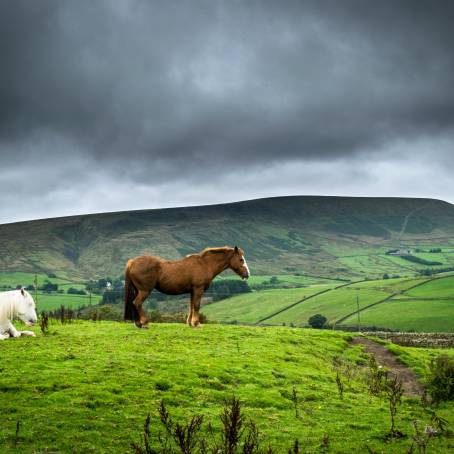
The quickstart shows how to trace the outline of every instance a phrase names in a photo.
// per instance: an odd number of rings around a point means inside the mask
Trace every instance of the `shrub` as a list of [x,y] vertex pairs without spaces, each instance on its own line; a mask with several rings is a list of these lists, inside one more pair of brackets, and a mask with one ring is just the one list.
[[67,294],[82,295],[86,295],[86,294],[85,290],[81,289],[76,289],[78,288],[69,287],[67,291]]
[[431,360],[429,367],[428,385],[427,388],[429,393],[434,401],[437,402],[448,400],[454,400],[454,358],[445,355],[441,355]]
[[318,314],[311,316],[308,320],[308,324],[313,328],[322,328],[325,324],[327,322],[327,318],[324,316],[320,314]]

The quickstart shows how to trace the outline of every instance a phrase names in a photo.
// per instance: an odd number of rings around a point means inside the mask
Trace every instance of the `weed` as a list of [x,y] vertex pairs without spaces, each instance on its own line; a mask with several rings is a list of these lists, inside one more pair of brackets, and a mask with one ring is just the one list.
[[336,382],[340,399],[343,399],[344,386],[340,376],[339,371],[337,371],[336,376]]
[[320,446],[321,452],[327,452],[329,449],[330,445],[330,441],[329,434],[325,433],[322,438]]
[[403,388],[401,378],[397,375],[395,375],[391,378],[387,377],[384,389],[387,398],[389,403],[389,408],[391,421],[391,425],[389,433],[386,438],[400,438],[404,436],[403,433],[396,429],[395,422],[395,418],[397,414],[397,409],[399,404],[401,404],[401,400],[403,393]]
[[431,438],[435,436],[437,432],[432,426],[426,425],[423,431],[419,428],[418,421],[413,421],[413,424],[415,432],[412,438],[413,441],[409,451],[411,454],[415,443],[418,449],[418,454],[426,454],[428,445]]
[[300,452],[299,447],[299,443],[297,439],[296,439],[291,449],[288,450],[288,454],[299,454]]
[[[207,431],[211,438],[211,444],[206,436],[200,435],[203,419],[202,415],[194,415],[186,425],[175,423],[162,400],[158,409],[160,420],[165,430],[165,436],[159,434],[155,442],[159,447],[153,449],[150,429],[151,419],[149,413],[145,420],[140,444],[131,442],[131,447],[134,454],[169,454],[177,452],[184,454],[268,454],[276,453],[271,446],[261,451],[260,446],[260,434],[256,423],[251,420],[246,420],[241,408],[241,402],[235,396],[225,403],[220,417],[222,424],[222,431],[220,437],[216,438],[212,425],[209,422]],[[300,454],[299,441],[295,440],[293,446],[288,450],[289,454]],[[321,446],[328,450],[329,442],[329,437],[325,434]]]
[[21,425],[21,422],[19,421],[17,421],[16,426],[14,442],[14,449],[15,447],[16,449],[19,438],[19,434]]
[[49,334],[49,319],[48,315],[44,310],[41,314],[40,323],[40,328],[43,335],[45,335]]
[[369,391],[371,395],[378,395],[381,393],[386,382],[387,375],[387,371],[383,367],[378,365],[374,355],[371,355],[369,359]]
[[298,418],[299,418],[298,404],[298,394],[296,389],[293,385],[291,399],[293,403],[295,411],[295,417]]

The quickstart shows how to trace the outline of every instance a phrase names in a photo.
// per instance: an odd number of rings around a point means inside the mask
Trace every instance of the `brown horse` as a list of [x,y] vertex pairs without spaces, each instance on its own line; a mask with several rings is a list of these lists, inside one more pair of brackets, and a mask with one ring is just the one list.
[[124,319],[135,321],[136,326],[144,329],[149,322],[141,306],[154,288],[165,294],[176,295],[187,293],[191,295],[187,321],[188,325],[195,327],[199,326],[199,310],[202,295],[209,286],[214,278],[223,271],[229,268],[246,280],[250,275],[249,269],[245,260],[243,250],[236,246],[232,247],[207,248],[196,254],[189,255],[182,259],[173,261],[154,256],[148,255],[137,257],[128,261],[125,270],[125,304]]

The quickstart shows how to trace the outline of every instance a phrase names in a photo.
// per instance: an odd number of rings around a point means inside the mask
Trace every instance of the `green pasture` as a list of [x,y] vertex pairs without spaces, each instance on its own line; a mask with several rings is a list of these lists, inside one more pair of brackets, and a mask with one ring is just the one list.
[[[82,306],[88,306],[90,303],[90,299],[89,295],[78,295],[54,293],[46,293],[38,292],[37,304],[37,308],[38,312],[45,311],[49,311],[54,310],[60,308],[62,304],[67,308],[76,309]],[[96,304],[100,302],[102,298],[100,295],[92,294],[91,299],[91,304]]]
[[[399,330],[412,329],[418,331],[454,331],[454,327],[451,321],[454,317],[454,306],[443,299],[454,297],[454,276],[447,275],[440,278],[415,277],[361,281],[338,288],[332,286],[313,286],[306,289],[313,289],[312,295],[318,291],[332,288],[328,291],[312,297],[305,302],[298,291],[303,289],[278,289],[271,291],[258,291],[223,300],[203,307],[202,311],[207,315],[209,320],[228,322],[234,321],[248,323],[255,323],[265,318],[264,323],[274,325],[291,324],[306,327],[309,317],[318,313],[325,315],[331,325],[351,313],[353,315],[341,323],[344,325],[357,325],[357,305],[361,310],[360,318],[363,326],[377,326]],[[413,303],[406,306],[388,305],[388,302],[383,302],[369,309],[364,309],[371,305],[385,300],[400,301],[415,297],[427,299],[420,304]],[[424,320],[428,320],[427,330],[424,326]],[[269,316],[281,310],[280,314]],[[286,310],[281,309],[294,305]]]
[[58,284],[60,288],[66,291],[68,287],[79,288],[83,288],[86,286],[80,281],[73,282],[63,278],[55,277],[49,277],[48,275],[40,273],[40,274],[21,272],[0,272],[0,288],[5,288],[10,287],[14,288],[19,285],[24,286],[35,285],[35,277],[37,277],[38,282],[38,286],[42,285],[46,280],[54,284]]
[[[375,326],[388,328],[401,331],[434,332],[454,332],[454,298],[451,300],[440,300],[436,301],[430,300],[390,300],[378,305],[360,312],[360,321],[362,326]],[[357,315],[355,314],[342,323],[349,325],[356,325],[357,321]]]
[[440,253],[418,252],[414,252],[413,255],[422,259],[429,261],[442,263],[445,266],[450,265],[453,263],[452,259],[454,259],[454,256],[451,254],[449,255],[442,252]]
[[[241,400],[245,414],[257,423],[262,449],[272,446],[279,453],[286,453],[298,438],[301,452],[320,453],[322,440],[328,440],[327,453],[367,452],[406,453],[411,446],[412,421],[419,420],[423,426],[431,420],[418,399],[404,397],[396,417],[397,428],[408,435],[404,438],[385,442],[384,438],[390,427],[389,408],[384,398],[369,395],[366,381],[368,357],[360,346],[351,346],[348,341],[352,335],[336,332],[272,327],[268,328],[210,325],[195,330],[181,324],[152,325],[149,330],[139,330],[130,324],[110,322],[76,322],[68,325],[52,324],[49,335],[43,336],[36,327],[37,337],[10,339],[0,343],[1,366],[0,393],[2,404],[0,423],[0,453],[132,453],[131,442],[140,442],[144,420],[149,412],[152,418],[151,435],[153,441],[163,429],[157,421],[157,407],[161,398],[176,421],[186,424],[195,413],[204,415],[202,432],[208,441],[207,424],[212,422],[215,435],[219,433],[222,406],[233,394]],[[430,451],[440,453],[449,452],[453,440],[438,436],[431,442]],[[453,403],[443,403],[434,410],[453,427],[454,422]],[[413,363],[423,371],[425,365],[420,357],[410,356]],[[344,388],[343,399],[339,394],[335,379],[338,373]]]
[[[267,275],[256,275],[252,274],[248,279],[249,286],[253,287],[259,285],[264,285],[269,284],[271,278],[277,278],[278,282],[272,285],[275,287],[280,287],[284,288],[319,284],[336,283],[338,284],[342,282],[333,278],[320,276],[300,275],[287,274]],[[238,279],[238,275],[231,273],[222,276],[223,279]]]
[[426,298],[454,298],[454,275],[449,277],[445,277],[441,279],[437,279],[433,280],[415,288],[405,292],[404,295],[409,297]]
[[398,275],[409,275],[409,270],[402,267],[395,263],[388,261],[378,254],[374,253],[375,254],[340,257],[338,261],[359,275],[370,276],[374,276],[386,274],[391,275],[395,274]]
[[269,316],[295,302],[331,287],[328,285],[318,285],[310,287],[289,289],[274,289],[252,292],[232,297],[218,302],[203,306],[201,311],[211,320],[217,320],[227,322],[237,321],[245,323],[254,323],[263,318]]
[[325,293],[293,307],[287,311],[281,313],[266,322],[272,324],[292,323],[299,326],[306,326],[309,318],[313,315],[318,314],[322,314],[327,318],[329,323],[335,322],[343,316],[356,310],[357,306],[357,296],[360,308],[377,301],[379,301],[387,297],[388,293],[380,289],[368,288],[367,287],[357,291],[354,287],[345,287],[340,289]]

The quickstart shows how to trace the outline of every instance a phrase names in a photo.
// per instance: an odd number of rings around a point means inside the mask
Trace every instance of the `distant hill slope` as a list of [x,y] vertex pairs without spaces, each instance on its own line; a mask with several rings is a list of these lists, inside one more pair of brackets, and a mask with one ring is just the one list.
[[[314,196],[295,196],[270,198],[218,205],[94,214],[0,225],[0,271],[53,272],[63,276],[86,278],[121,274],[127,259],[146,252],[170,258],[177,258],[208,246],[239,245],[246,251],[248,261],[253,272],[270,274],[301,273],[347,277],[377,276],[385,272],[397,274],[412,274],[419,265],[391,259],[383,253],[390,247],[454,247],[454,206],[446,202],[429,199],[324,197]],[[445,265],[454,264],[454,254],[446,257]]]

